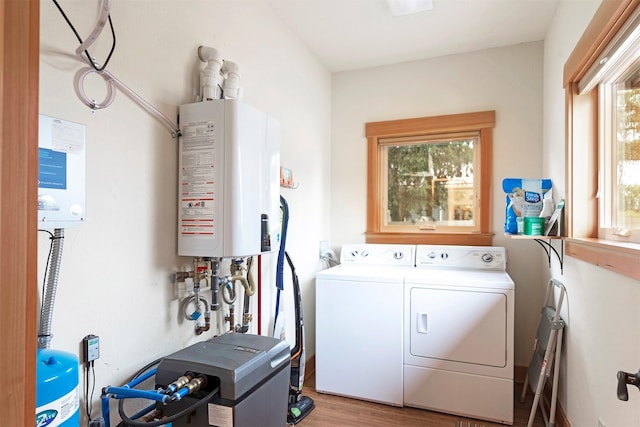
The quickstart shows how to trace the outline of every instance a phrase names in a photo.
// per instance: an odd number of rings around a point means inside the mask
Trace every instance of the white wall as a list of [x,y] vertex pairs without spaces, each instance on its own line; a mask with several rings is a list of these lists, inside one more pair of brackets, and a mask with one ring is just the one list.
[[513,241],[503,235],[505,199],[501,184],[504,177],[540,178],[542,171],[542,94],[543,46],[542,41],[512,46],[370,69],[339,73],[333,76],[331,183],[331,244],[337,251],[344,243],[363,242],[366,225],[366,201],[367,159],[364,126],[367,122],[491,110],[496,110],[496,126],[494,131],[493,198],[492,206],[493,216],[494,245],[507,247],[508,269],[516,284],[516,319],[515,364],[527,366],[543,295],[540,290],[542,249],[532,241]]
[[[563,275],[556,266],[552,270],[552,275],[566,285],[568,295],[562,315],[567,323],[562,362],[560,389],[560,403],[573,426],[597,426],[599,417],[607,427],[619,426],[623,427],[640,425],[640,394],[635,387],[629,385],[629,402],[619,401],[616,396],[616,373],[620,370],[635,373],[640,367],[640,337],[638,333],[640,313],[637,309],[640,298],[640,282],[574,259],[566,257]],[[564,0],[559,5],[552,25],[545,39],[544,130],[543,160],[545,173],[558,183],[558,187],[564,189],[564,92],[562,86],[563,65],[601,2]]]
[[[308,354],[314,353],[314,302],[313,280],[317,267],[318,241],[329,238],[335,250],[345,243],[364,241],[366,214],[366,145],[364,122],[495,109],[497,118],[494,140],[493,212],[494,244],[507,247],[510,273],[516,282],[516,364],[526,366],[548,275],[546,257],[534,242],[511,241],[502,235],[504,196],[500,185],[503,177],[550,177],[561,195],[564,188],[564,94],[561,86],[562,66],[600,2],[596,0],[563,0],[544,44],[532,43],[365,70],[339,73],[332,77],[284,27],[262,2],[113,0],[112,14],[118,42],[109,70],[167,116],[175,118],[177,104],[190,102],[197,85],[197,46],[211,45],[241,66],[244,100],[269,113],[283,125],[281,163],[293,170],[300,189],[282,191],[291,209],[288,246],[303,288]],[[80,339],[89,332],[102,336],[101,358],[96,364],[96,385],[119,384],[142,364],[196,341],[190,322],[182,321],[169,276],[189,260],[176,257],[176,143],[161,124],[121,93],[110,108],[93,113],[81,104],[73,92],[73,78],[80,65],[72,56],[78,43],[51,2],[41,3],[41,56],[40,113],[87,124],[87,221],[80,228],[67,230],[53,325],[53,347],[78,354]],[[631,388],[629,403],[615,398],[616,371],[635,372],[639,367],[638,310],[624,309],[640,302],[638,282],[566,257],[564,275],[553,260],[551,274],[566,283],[569,294],[564,316],[568,322],[560,401],[573,426],[596,425],[599,416],[609,427],[640,425],[639,393]],[[82,36],[90,33],[96,18],[96,4],[77,0],[61,2]],[[104,97],[103,84],[94,76],[87,79],[86,91],[99,102]],[[98,61],[105,56],[111,39],[106,30],[94,51]],[[41,276],[49,241],[42,234],[38,245]]]
[[[177,142],[157,120],[120,92],[110,107],[93,113],[79,101],[74,92],[73,79],[81,65],[73,56],[78,43],[51,1],[41,3],[40,113],[87,125],[87,220],[78,229],[67,229],[53,324],[54,339],[51,347],[78,354],[82,337],[90,333],[101,336],[101,358],[95,363],[97,396],[101,387],[122,382],[149,361],[212,335],[194,336],[193,323],[183,319],[169,276],[191,260],[176,256]],[[262,1],[113,0],[111,12],[118,42],[108,70],[174,121],[178,104],[192,102],[198,80],[197,46],[206,45],[219,49],[225,58],[240,64],[245,101],[270,114],[282,127],[281,164],[292,169],[300,189],[283,191],[291,211],[287,249],[296,265],[303,292],[308,353],[314,353],[314,302],[313,281],[318,266],[318,241],[329,237],[330,73],[294,38]],[[60,2],[82,36],[86,37],[96,22],[98,2],[70,0]],[[84,90],[99,102],[104,98],[104,85],[97,75],[88,76]],[[99,62],[105,57],[111,42],[108,26],[91,52]],[[39,265],[42,278],[49,242],[44,233],[39,233]],[[274,287],[274,276],[265,277],[265,286]]]

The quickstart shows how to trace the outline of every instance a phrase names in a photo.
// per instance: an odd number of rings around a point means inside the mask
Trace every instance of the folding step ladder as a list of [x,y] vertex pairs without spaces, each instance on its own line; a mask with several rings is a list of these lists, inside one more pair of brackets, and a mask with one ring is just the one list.
[[[560,316],[560,312],[566,291],[564,284],[552,278],[548,284],[547,292],[534,344],[533,355],[526,375],[520,401],[524,402],[527,386],[535,393],[527,427],[531,427],[535,418],[537,408],[539,405],[546,427],[555,427],[555,416],[559,371],[563,333],[565,323]],[[552,392],[548,420],[545,412],[544,404],[540,398],[547,379],[550,375],[553,368],[553,379]],[[554,299],[554,288],[559,288],[558,302],[554,308],[551,304]]]

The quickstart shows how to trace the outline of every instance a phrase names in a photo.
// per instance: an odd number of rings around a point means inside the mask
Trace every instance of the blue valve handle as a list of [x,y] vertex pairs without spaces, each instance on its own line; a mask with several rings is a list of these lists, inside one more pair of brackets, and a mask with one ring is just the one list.
[[634,385],[640,389],[640,369],[636,374],[629,373],[622,371],[618,371],[617,376],[618,382],[617,391],[617,395],[618,399],[624,401],[628,401],[628,395],[627,384]]

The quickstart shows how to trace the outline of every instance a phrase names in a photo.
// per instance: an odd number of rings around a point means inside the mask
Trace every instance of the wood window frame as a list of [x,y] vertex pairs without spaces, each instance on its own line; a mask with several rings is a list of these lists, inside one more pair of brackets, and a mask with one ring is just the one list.
[[[495,111],[477,112],[365,123],[365,132],[368,146],[367,215],[366,243],[431,244],[485,246],[491,246],[494,233],[491,230],[491,200],[493,129],[495,125]],[[380,140],[387,138],[416,136],[461,132],[478,131],[480,135],[480,181],[478,186],[480,193],[478,199],[479,205],[478,232],[439,232],[435,230],[427,230],[416,232],[393,232],[381,230],[381,219],[382,211],[381,188],[383,175],[380,152],[381,148]]]
[[619,0],[615,1],[603,1],[564,66],[563,82],[565,90],[565,144],[566,220],[567,233],[565,251],[567,255],[612,271],[640,280],[640,265],[637,261],[640,256],[640,245],[606,240],[598,238],[598,201],[596,197],[598,189],[598,95],[597,88],[586,94],[578,95],[578,83],[600,56],[617,33],[640,5],[640,0]]
[[35,419],[37,319],[38,290],[37,283],[37,225],[38,109],[39,70],[39,36],[40,2],[36,0],[14,1],[0,0],[0,66],[1,72],[0,99],[0,222],[0,328],[3,334],[0,343],[0,375],[4,381],[3,397],[0,401],[0,426],[22,426],[33,425]]

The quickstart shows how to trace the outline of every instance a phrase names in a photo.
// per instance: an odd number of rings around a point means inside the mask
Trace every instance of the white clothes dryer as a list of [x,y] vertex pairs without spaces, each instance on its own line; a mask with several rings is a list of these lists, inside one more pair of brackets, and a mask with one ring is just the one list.
[[316,388],[318,392],[339,395],[398,406],[403,406],[403,285],[405,272],[413,268],[415,260],[415,245],[360,244],[343,246],[340,257],[341,265],[318,272],[316,276]]
[[404,405],[513,425],[513,342],[514,320],[514,283],[506,271],[506,252],[504,248],[491,247],[443,246],[418,245],[416,249],[416,268],[405,275]]

